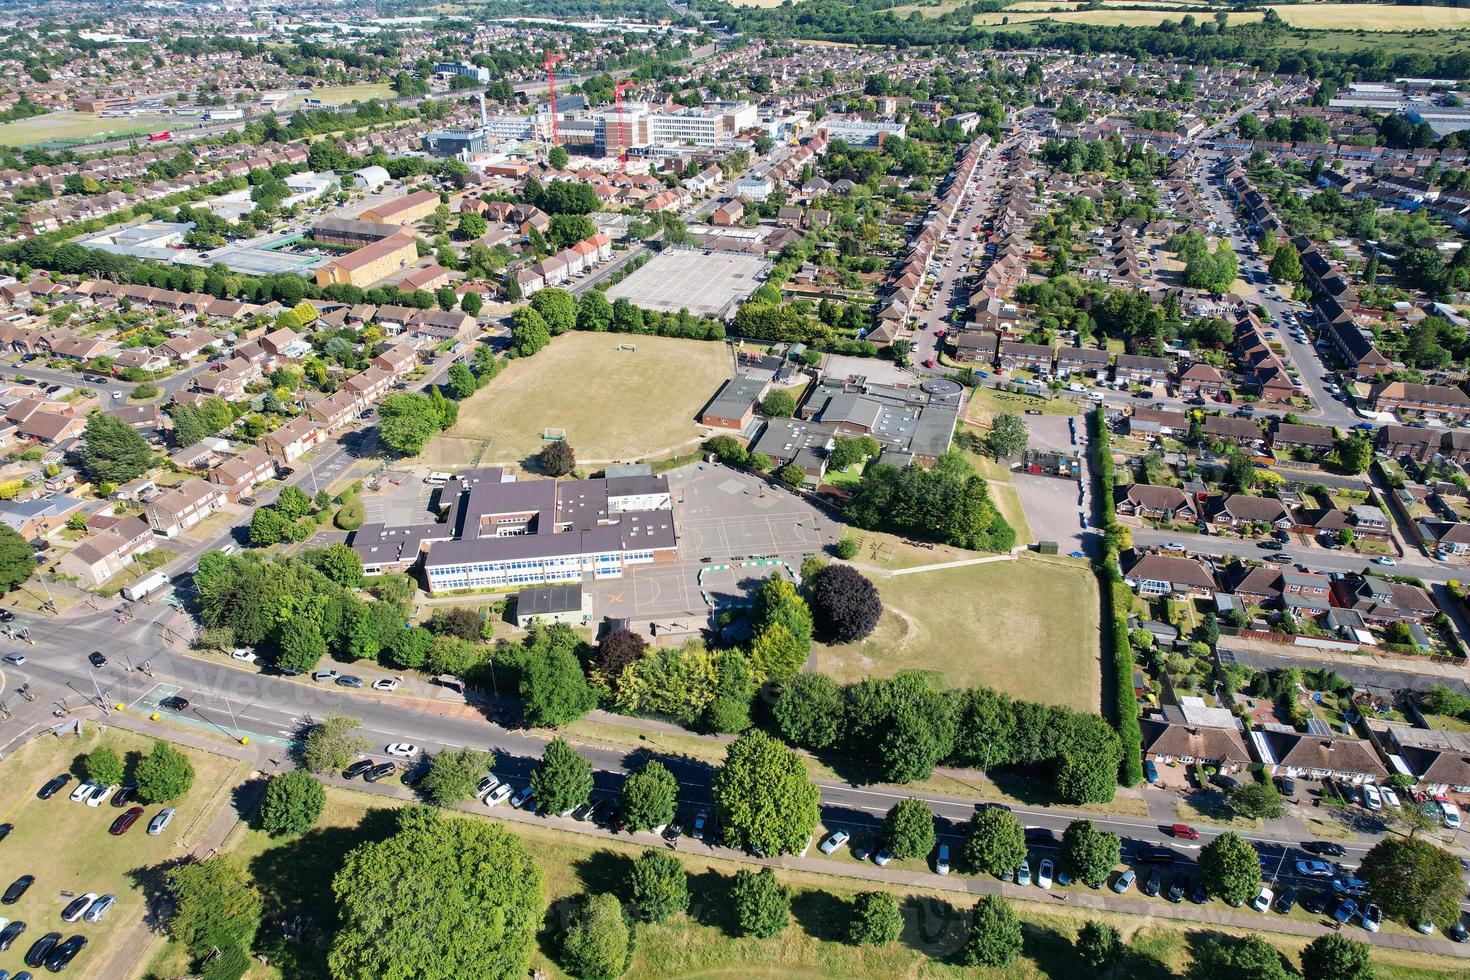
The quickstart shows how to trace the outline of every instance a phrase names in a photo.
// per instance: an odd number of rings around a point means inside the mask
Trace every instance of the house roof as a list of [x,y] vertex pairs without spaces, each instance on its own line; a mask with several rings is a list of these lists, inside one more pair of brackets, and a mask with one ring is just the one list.
[[1181,723],[1169,723],[1154,719],[1146,719],[1141,722],[1144,732],[1145,754],[1225,761],[1244,764],[1252,760],[1238,729]]
[[1174,585],[1181,585],[1212,590],[1216,587],[1212,573],[1199,562],[1193,559],[1160,555],[1145,555],[1138,558],[1126,572],[1126,578],[1136,581],[1145,580],[1167,582]]

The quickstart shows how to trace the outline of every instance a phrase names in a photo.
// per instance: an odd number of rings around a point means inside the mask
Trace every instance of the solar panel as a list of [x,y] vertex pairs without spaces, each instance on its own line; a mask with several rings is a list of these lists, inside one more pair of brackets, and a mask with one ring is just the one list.
[[1321,720],[1316,718],[1309,718],[1307,724],[1309,734],[1322,737],[1331,737],[1333,733],[1327,724]]

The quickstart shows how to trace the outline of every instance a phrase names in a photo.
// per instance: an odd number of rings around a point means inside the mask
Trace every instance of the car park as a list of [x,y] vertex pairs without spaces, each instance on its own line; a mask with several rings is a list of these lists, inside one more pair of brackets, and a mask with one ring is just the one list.
[[843,846],[850,840],[850,835],[847,831],[841,830],[837,830],[827,836],[819,845],[819,849],[821,853],[830,855]]
[[130,808],[116,818],[109,829],[109,833],[113,836],[121,836],[126,833],[143,814],[143,807],[135,806]]
[[25,964],[32,967],[41,967],[49,955],[61,940],[63,936],[58,932],[50,932],[37,939],[29,949],[24,959]]
[[375,764],[371,759],[356,761],[344,769],[342,775],[346,779],[353,779],[371,770]]
[[9,905],[15,904],[27,891],[35,881],[34,875],[22,875],[10,884],[0,896],[0,904]]
[[171,823],[175,814],[174,808],[166,807],[151,819],[147,829],[148,835],[155,836],[160,835]]
[[61,774],[53,778],[43,785],[37,794],[37,798],[43,800],[47,800],[68,785],[72,777],[68,774]]
[[61,914],[62,921],[69,923],[77,921],[91,904],[99,897],[96,893],[87,893],[71,900],[64,908]]
[[1272,889],[1263,885],[1249,904],[1253,910],[1264,913],[1270,908],[1274,895]]
[[83,915],[83,921],[90,923],[99,923],[116,903],[117,899],[115,894],[104,894],[91,903]]

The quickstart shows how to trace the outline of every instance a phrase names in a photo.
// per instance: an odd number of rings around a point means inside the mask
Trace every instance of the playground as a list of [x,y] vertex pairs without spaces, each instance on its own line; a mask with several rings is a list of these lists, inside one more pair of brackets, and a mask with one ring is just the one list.
[[447,469],[471,465],[524,465],[552,439],[562,438],[574,448],[578,462],[593,465],[616,461],[635,461],[693,445],[703,435],[693,418],[730,373],[728,348],[722,343],[656,337],[573,332],[558,337],[536,356],[514,360],[493,382],[461,404],[457,425],[427,445],[422,461]]

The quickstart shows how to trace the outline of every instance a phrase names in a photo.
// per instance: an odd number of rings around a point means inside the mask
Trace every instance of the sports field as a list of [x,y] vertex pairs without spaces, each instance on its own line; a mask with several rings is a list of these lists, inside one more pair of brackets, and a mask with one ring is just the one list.
[[369,99],[387,99],[393,96],[392,90],[387,83],[361,83],[353,85],[319,87],[292,97],[286,104],[291,107],[301,106],[307,98],[313,98],[330,105],[341,105],[356,101],[365,101]]
[[[729,375],[729,358],[725,344],[637,335],[574,332],[555,338],[550,345],[532,357],[514,360],[493,382],[460,405],[459,423],[425,449],[426,462],[455,466],[474,462],[473,455],[488,441],[481,464],[521,463],[541,450],[545,428],[563,428],[580,462],[634,461],[692,442],[702,435],[693,418]],[[636,351],[619,350],[624,345],[636,345]]]
[[118,138],[155,131],[178,122],[174,117],[162,116],[113,117],[103,118],[94,113],[83,113],[65,110],[0,125],[0,146],[28,146],[56,141],[63,142],[89,141],[106,137]]
[[1091,711],[1100,709],[1101,677],[1097,583],[1083,563],[1023,556],[1019,559],[874,578],[885,607],[876,632],[858,644],[817,647],[817,668],[841,682],[890,675],[905,668],[931,671],[952,686],[987,685],[1025,699]]
[[[1109,26],[1155,26],[1164,21],[1179,21],[1189,12],[1163,9],[1102,9],[1065,11],[1060,13],[1038,12],[1020,12],[1016,13],[998,12],[977,14],[972,20],[972,24],[992,27],[1006,24],[1017,26],[1036,21],[1051,20],[1061,23],[1074,23]],[[1230,11],[1230,24],[1238,24],[1259,20],[1264,16],[1261,12],[1242,12]],[[1193,13],[1197,20],[1206,15],[1207,11]]]
[[1450,30],[1470,27],[1470,9],[1451,7],[1412,5],[1326,3],[1287,5],[1276,8],[1282,20],[1295,27],[1323,30],[1409,31],[1416,30]]

